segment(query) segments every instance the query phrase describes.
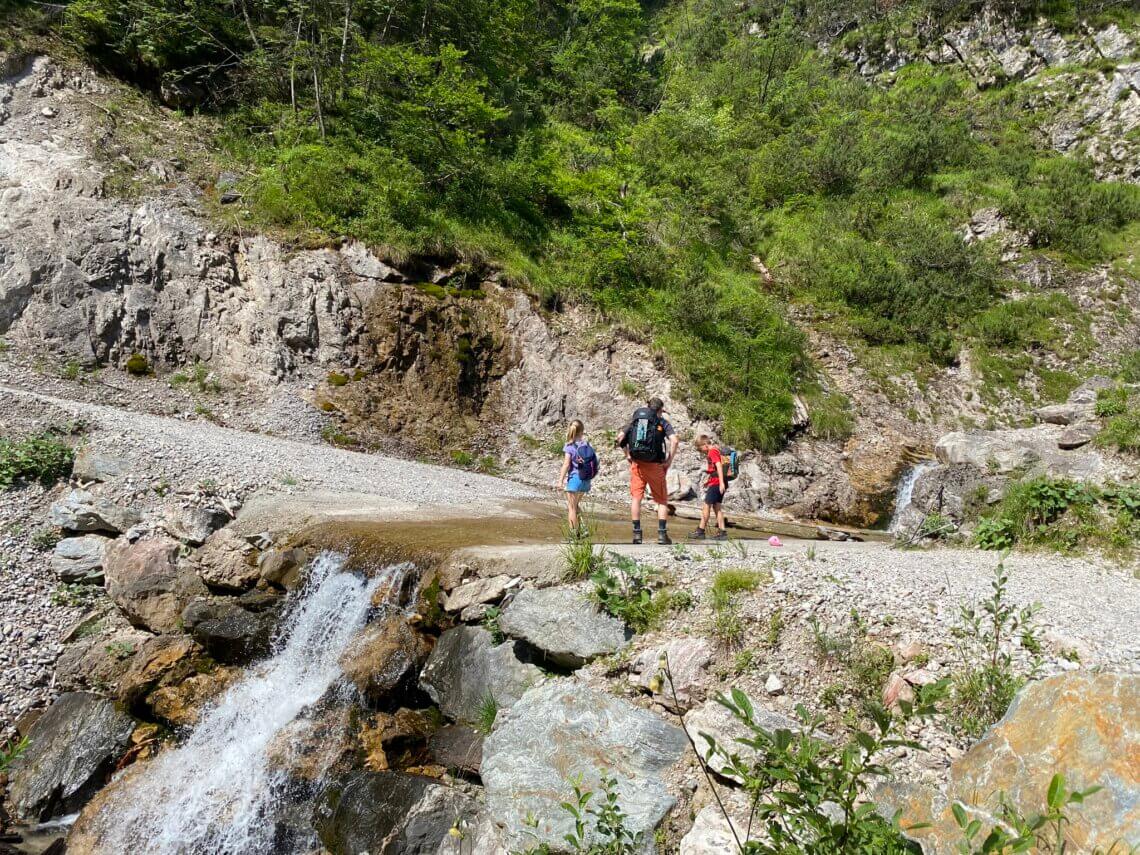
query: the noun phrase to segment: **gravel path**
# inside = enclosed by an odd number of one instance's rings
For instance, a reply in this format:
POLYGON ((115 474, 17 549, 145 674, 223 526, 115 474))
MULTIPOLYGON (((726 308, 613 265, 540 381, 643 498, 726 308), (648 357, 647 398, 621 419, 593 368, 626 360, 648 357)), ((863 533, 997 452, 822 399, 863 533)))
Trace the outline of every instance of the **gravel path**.
POLYGON ((42 419, 61 418, 82 418, 89 426, 88 436, 102 449, 120 453, 139 465, 135 478, 166 479, 173 485, 204 480, 255 487, 277 484, 299 484, 308 488, 375 495, 395 501, 421 506, 462 505, 487 500, 522 499, 541 495, 535 490, 504 479, 380 455, 356 452, 217 426, 201 420, 188 421, 55 397, 0 385, 0 410, 34 411, 42 419))

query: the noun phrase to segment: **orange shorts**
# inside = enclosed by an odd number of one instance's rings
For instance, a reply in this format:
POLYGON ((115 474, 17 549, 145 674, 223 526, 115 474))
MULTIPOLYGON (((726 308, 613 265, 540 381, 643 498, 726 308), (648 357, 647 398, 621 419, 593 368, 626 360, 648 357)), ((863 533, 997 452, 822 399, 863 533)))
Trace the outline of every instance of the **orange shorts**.
POLYGON ((647 485, 656 504, 666 504, 668 500, 668 491, 666 481, 666 469, 662 463, 630 461, 630 493, 632 498, 639 499, 644 498, 647 485))

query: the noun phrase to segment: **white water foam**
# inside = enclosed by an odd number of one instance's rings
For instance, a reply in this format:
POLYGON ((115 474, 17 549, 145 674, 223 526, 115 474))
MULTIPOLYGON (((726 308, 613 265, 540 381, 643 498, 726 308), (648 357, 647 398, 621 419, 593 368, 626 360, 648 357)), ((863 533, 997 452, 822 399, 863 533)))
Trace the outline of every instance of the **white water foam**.
POLYGON ((324 552, 311 564, 307 580, 283 616, 274 654, 224 693, 213 706, 205 710, 184 744, 157 757, 118 791, 99 817, 106 852, 145 852, 154 855, 251 855, 275 851, 275 808, 280 805, 289 781, 286 773, 271 761, 271 746, 286 728, 326 694, 342 675, 339 659, 356 632, 364 625, 374 591, 382 584, 399 591, 399 578, 411 568, 400 564, 369 580, 342 571, 343 556, 324 552))
POLYGON ((909 469, 902 477, 897 488, 893 514, 887 531, 897 532, 901 523, 902 514, 911 503, 914 487, 920 475, 925 471, 937 465, 936 461, 922 461, 909 469))

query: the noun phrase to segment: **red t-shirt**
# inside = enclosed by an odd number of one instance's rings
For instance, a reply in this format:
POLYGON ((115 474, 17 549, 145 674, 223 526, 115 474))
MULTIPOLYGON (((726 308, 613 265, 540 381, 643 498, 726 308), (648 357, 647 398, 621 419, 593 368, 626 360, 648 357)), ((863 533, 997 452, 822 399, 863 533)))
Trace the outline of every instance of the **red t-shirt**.
POLYGON ((720 486, 720 480, 717 465, 717 463, 722 462, 723 457, 719 448, 715 446, 710 446, 707 455, 708 465, 706 471, 708 476, 707 483, 708 487, 720 486))

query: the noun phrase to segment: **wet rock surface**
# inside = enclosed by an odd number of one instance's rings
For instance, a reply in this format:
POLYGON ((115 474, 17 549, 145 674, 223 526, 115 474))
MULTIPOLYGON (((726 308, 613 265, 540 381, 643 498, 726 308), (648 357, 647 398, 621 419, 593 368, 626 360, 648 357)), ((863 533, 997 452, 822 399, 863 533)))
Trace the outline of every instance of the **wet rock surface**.
POLYGON ((334 855, 357 855, 363 851, 380 855, 427 855, 441 851, 451 828, 466 818, 473 818, 479 806, 472 798, 456 788, 445 786, 426 778, 391 772, 359 772, 325 789, 315 811, 314 822, 323 845, 334 855))
POLYGON ((218 661, 229 664, 234 664, 248 661, 267 652, 275 623, 276 614, 270 613, 254 613, 229 600, 223 599, 206 599, 192 601, 181 613, 181 621, 195 641, 208 651, 218 661))
POLYGON ((377 699, 382 698, 411 676, 416 669, 423 664, 429 653, 429 645, 409 624, 405 616, 398 612, 389 612, 361 630, 340 659, 345 676, 367 697, 377 699))
POLYGON ((69 693, 62 695, 37 721, 30 731, 28 748, 12 768, 9 795, 17 817, 26 821, 36 821, 77 810, 107 780, 114 762, 127 747, 134 723, 128 715, 117 710, 111 700, 86 693, 69 693))

